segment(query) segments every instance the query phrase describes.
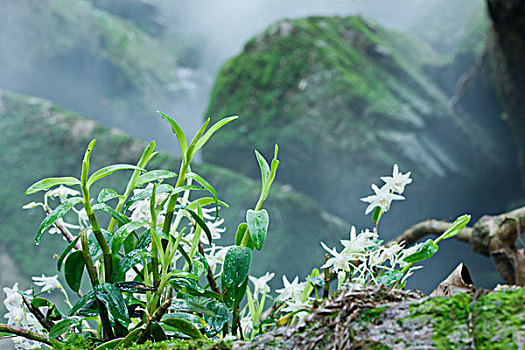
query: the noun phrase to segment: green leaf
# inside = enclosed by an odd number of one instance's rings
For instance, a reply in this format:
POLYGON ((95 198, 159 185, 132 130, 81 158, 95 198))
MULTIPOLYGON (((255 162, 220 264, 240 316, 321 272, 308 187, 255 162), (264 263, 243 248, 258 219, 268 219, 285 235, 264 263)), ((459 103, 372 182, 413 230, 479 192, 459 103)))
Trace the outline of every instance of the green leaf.
POLYGON ((103 343, 94 348, 94 350, 110 350, 116 349, 116 346, 121 343, 124 339, 125 338, 117 338, 103 343))
POLYGON ((114 349, 118 349, 123 348, 130 345, 134 342, 135 342, 138 337, 145 327, 145 325, 142 326, 137 328, 136 328, 130 332, 127 336, 118 343, 115 345, 114 349))
POLYGON ((208 337, 212 337, 219 333, 223 328, 226 323, 230 319, 231 314, 227 306, 223 303, 217 300, 212 299, 207 301, 203 306, 210 310, 216 315, 214 316, 209 316, 204 313, 204 317, 203 317, 207 324, 206 330, 206 334, 208 337))
POLYGON ((221 284, 223 292, 224 303, 231 308, 235 308, 242 299, 244 295, 248 279, 248 274, 251 262, 252 254, 252 250, 247 247, 234 246, 229 248, 224 260, 223 271, 221 275, 221 284))
POLYGON ((404 261, 409 263, 413 263, 427 259, 431 257, 439 250, 439 246, 437 244, 436 245, 432 239, 428 239, 420 248, 418 251, 408 256, 403 259, 404 261))
POLYGON ((242 223, 238 226, 235 238, 235 244, 236 246, 240 246, 242 242, 243 238, 248 227, 247 223, 242 223))
POLYGON ((128 254, 119 262, 118 267, 116 271, 113 276, 114 281, 119 281, 125 277, 126 272, 141 262, 142 262, 142 256, 148 254, 147 250, 137 250, 132 251, 128 254))
POLYGON ((231 116, 222 119, 213 125, 198 141, 195 146, 194 152, 196 152, 205 145, 205 144, 213 134, 225 125, 230 122, 236 119, 238 119, 238 116, 231 116))
POLYGON ((69 310, 68 316, 71 316, 80 309, 88 304, 93 302, 95 299, 95 294, 94 290, 90 290, 89 292, 85 294, 78 300, 70 311, 69 310))
POLYGON ((84 257, 82 251, 75 251, 69 255, 65 263, 65 278, 67 283, 74 292, 78 292, 79 290, 85 265, 84 257))
POLYGON ((128 164, 114 164, 116 165, 111 165, 98 170, 92 174, 89 178, 87 182, 87 187, 89 187, 94 183, 99 180, 105 177, 110 175, 115 172, 121 170, 133 170, 146 171, 146 170, 137 166, 128 164))
POLYGON ((395 270, 391 271, 387 271, 383 274, 377 278, 377 284, 379 284, 383 283, 387 287, 391 286, 404 277, 404 275, 401 271, 395 270))
MULTIPOLYGON (((215 199, 214 199, 210 197, 202 197, 200 198, 194 200, 194 201, 187 205, 187 207, 193 210, 197 209, 197 205, 199 205, 202 207, 212 203, 215 203, 215 199)), ((229 208, 229 205, 219 199, 218 202, 219 205, 225 208, 229 208)))
POLYGON ((373 210, 372 220, 375 224, 378 221, 381 214, 381 207, 377 206, 379 207, 375 207, 374 212, 373 210))
POLYGON ((439 241, 453 237, 461 232, 466 226, 469 222, 472 216, 465 214, 456 219, 454 223, 435 241, 436 245, 439 241))
POLYGON ((197 302, 185 299, 175 299, 170 306, 169 309, 178 312, 192 312, 202 314, 206 316, 212 317, 216 317, 218 315, 207 307, 197 302))
POLYGON ((215 212, 216 216, 215 219, 217 219, 219 210, 218 205, 218 198, 217 193, 213 186, 210 184, 200 176, 193 172, 189 172, 191 173, 186 174, 186 177, 192 179, 196 181, 200 184, 207 190, 211 193, 214 199, 216 207, 216 211, 215 212))
POLYGON ((167 340, 168 338, 166 334, 161 326, 158 322, 152 322, 150 328, 150 332, 153 338, 154 342, 159 342, 167 340))
POLYGON ((180 243, 177 248, 177 249, 181 254, 185 260, 189 267, 189 271, 187 272, 192 272, 193 265, 193 261, 184 249, 180 243))
POLYGON ((43 190, 47 190, 53 186, 62 185, 68 186, 81 185, 81 181, 76 178, 72 177, 56 177, 54 178, 49 178, 43 179, 37 182, 32 185, 26 190, 25 195, 32 194, 43 190))
POLYGON ((172 286, 174 288, 178 291, 185 289, 187 293, 197 296, 201 296, 215 299, 219 299, 221 297, 218 293, 207 290, 198 284, 198 278, 192 274, 187 274, 193 277, 174 277, 169 280, 169 282, 172 286))
MULTIPOLYGON (((153 188, 146 188, 131 197, 126 203, 123 209, 126 210, 134 203, 141 200, 144 200, 151 197, 153 188)), ((156 194, 158 195, 162 193, 170 193, 173 191, 173 187, 170 185, 166 184, 162 184, 157 186, 156 194)))
POLYGON ((196 315, 189 313, 178 312, 175 312, 164 315, 162 318, 162 322, 163 322, 167 319, 176 318, 185 320, 191 323, 198 329, 202 329, 206 327, 206 322, 200 317, 196 315))
POLYGON ((145 173, 139 176, 136 183, 135 182, 135 187, 140 187, 145 184, 151 182, 158 181, 170 178, 176 177, 177 175, 176 173, 166 170, 154 170, 145 173))
POLYGON ((80 235, 76 237, 75 238, 66 248, 62 253, 59 258, 57 262, 57 270, 61 271, 62 264, 64 259, 75 246, 80 237, 80 235))
POLYGON ((162 320, 162 322, 176 329, 180 332, 189 336, 195 339, 199 339, 203 338, 203 336, 200 332, 194 325, 194 324, 186 320, 178 318, 167 318, 162 320))
POLYGON ((187 163, 190 163, 197 150, 196 151, 195 147, 198 141, 204 132, 211 118, 207 118, 206 120, 197 132, 193 139, 188 147, 188 152, 186 156, 187 158, 187 163))
POLYGON ((262 179, 263 186, 267 183, 269 178, 270 178, 270 168, 267 162, 263 156, 256 150, 255 151, 256 157, 258 161, 260 168, 262 179))
POLYGON ((204 221, 197 213, 192 210, 191 210, 185 206, 179 205, 177 205, 176 208, 181 208, 187 211, 201 228, 203 229, 208 239, 210 245, 212 242, 212 236, 211 232, 208 227, 204 221))
POLYGON ((108 213, 116 220, 119 225, 123 225, 129 223, 130 219, 126 216, 117 212, 111 207, 108 205, 104 203, 98 203, 92 206, 92 210, 100 210, 104 211, 108 213))
POLYGON ((46 299, 37 297, 36 297, 31 300, 31 305, 36 308, 42 307, 46 307, 50 308, 54 307, 53 303, 52 303, 46 299))
POLYGON ((165 114, 159 111, 156 112, 172 126, 172 130, 175 134, 179 143, 180 149, 184 159, 187 152, 187 140, 185 135, 182 129, 181 128, 172 118, 165 114))
POLYGON ((128 327, 129 323, 129 317, 127 307, 119 288, 112 284, 108 283, 103 283, 98 285, 93 288, 96 298, 104 304, 108 310, 110 315, 110 320, 112 320, 119 323, 125 327, 128 327))
POLYGON ((105 188, 100 191, 98 196, 97 199, 97 203, 103 203, 112 199, 117 198, 119 197, 118 193, 111 189, 105 188))
POLYGON ((78 324, 78 321, 73 319, 64 319, 59 322, 53 326, 49 332, 49 337, 56 339, 59 336, 65 333, 72 328, 73 325, 78 324))
POLYGON ((255 211, 250 209, 247 211, 246 218, 248 228, 255 246, 259 250, 261 250, 267 234, 269 222, 269 217, 267 211, 263 209, 259 211, 255 211))
POLYGON ((115 255, 118 253, 123 243, 129 235, 140 228, 148 225, 148 222, 144 220, 139 220, 137 221, 133 221, 123 225, 113 234, 111 241, 111 246, 112 254, 115 255))
POLYGON ((36 244, 39 244, 41 238, 45 231, 57 220, 61 218, 66 214, 77 204, 84 200, 80 197, 72 197, 74 198, 69 198, 62 203, 52 211, 48 214, 41 224, 35 239, 36 244))
POLYGON ((137 293, 143 294, 149 291, 154 291, 155 289, 154 287, 150 287, 146 286, 143 282, 133 281, 128 281, 124 282, 118 282, 115 284, 122 292, 137 293))

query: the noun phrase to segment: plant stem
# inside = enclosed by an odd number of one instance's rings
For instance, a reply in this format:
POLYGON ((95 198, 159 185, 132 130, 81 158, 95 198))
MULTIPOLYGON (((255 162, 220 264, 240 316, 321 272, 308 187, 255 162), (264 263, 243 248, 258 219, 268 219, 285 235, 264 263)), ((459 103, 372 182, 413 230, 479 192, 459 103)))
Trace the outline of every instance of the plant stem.
POLYGON ((84 200, 84 207, 93 231, 97 241, 102 251, 104 264, 104 272, 105 282, 111 282, 112 272, 113 269, 111 252, 109 247, 102 233, 99 225, 93 210, 90 203, 90 199, 89 190, 85 184, 81 184, 82 192, 84 200))
POLYGON ((82 252, 86 267, 93 287, 97 286, 99 283, 98 276, 89 251, 89 243, 88 245, 87 235, 85 230, 80 231, 81 239, 80 237, 82 252))
POLYGON ((0 324, 0 332, 4 332, 12 334, 23 337, 27 339, 34 340, 48 345, 56 349, 61 347, 61 343, 54 339, 50 338, 49 339, 47 335, 41 334, 28 330, 12 325, 0 324))
POLYGON ((49 332, 52 328, 54 325, 51 321, 47 321, 45 317, 39 309, 34 307, 23 294, 22 296, 23 302, 28 309, 35 317, 42 326, 49 332))
MULTIPOLYGON (((329 297, 330 280, 330 276, 329 269, 327 266, 324 270, 324 282, 323 295, 323 299, 325 299, 329 297)), ((329 255, 327 254, 325 254, 325 264, 329 259, 329 255)))
MULTIPOLYGON (((206 265, 208 266, 207 275, 206 275, 210 288, 219 294, 221 294, 220 289, 217 284, 213 275, 213 273, 209 265, 206 260, 206 265)), ((204 248, 202 243, 199 243, 198 249, 203 258, 206 259, 205 256, 204 248)))

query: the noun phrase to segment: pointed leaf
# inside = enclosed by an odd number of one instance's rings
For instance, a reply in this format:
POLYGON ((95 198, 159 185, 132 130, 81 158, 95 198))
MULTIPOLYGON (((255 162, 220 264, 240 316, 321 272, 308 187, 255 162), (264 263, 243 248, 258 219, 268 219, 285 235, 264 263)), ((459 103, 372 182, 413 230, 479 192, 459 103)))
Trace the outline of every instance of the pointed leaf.
POLYGON ((179 144, 183 158, 184 158, 187 152, 187 140, 185 135, 182 129, 181 128, 172 118, 165 114, 159 111, 156 112, 172 126, 172 130, 175 134, 179 143, 179 144))
POLYGON ((238 119, 238 116, 231 116, 222 119, 216 123, 200 138, 195 146, 194 152, 196 152, 205 145, 205 144, 212 135, 221 128, 228 123, 236 119, 238 119))
POLYGON ((216 215, 216 219, 217 219, 219 210, 218 209, 218 198, 217 193, 213 186, 210 184, 200 176, 193 172, 189 172, 191 173, 186 174, 186 177, 192 179, 196 181, 200 184, 207 190, 211 193, 215 201, 216 207, 216 212, 215 210, 216 215))
POLYGON ((75 238, 66 248, 62 253, 59 258, 57 262, 57 270, 61 271, 60 270, 62 266, 63 261, 66 257, 71 251, 75 246, 77 242, 80 238, 80 235, 76 237, 75 238))
POLYGON ((204 313, 204 317, 203 317, 207 324, 206 330, 206 334, 208 337, 212 337, 219 333, 223 328, 226 323, 230 319, 231 314, 227 306, 223 303, 217 300, 210 299, 203 305, 213 312, 217 316, 209 316, 204 313))
POLYGON ((166 179, 172 178, 177 176, 176 172, 172 172, 167 170, 154 170, 145 173, 139 176, 136 183, 135 182, 135 187, 140 187, 145 184, 149 182, 154 182, 166 179))
POLYGON ((441 240, 447 239, 453 237, 461 232, 466 226, 469 222, 471 218, 471 216, 466 214, 457 218, 450 228, 448 228, 438 239, 437 238, 435 243, 439 242, 441 240))
POLYGON ((246 215, 246 219, 248 227, 250 234, 255 246, 259 250, 261 250, 267 234, 269 222, 269 217, 267 212, 265 209, 259 210, 261 211, 248 210, 246 215))
POLYGON ((238 226, 235 238, 235 245, 240 246, 242 242, 243 238, 248 227, 247 223, 242 223, 238 226))
POLYGON ((92 206, 92 210, 100 210, 104 211, 108 213, 116 220, 119 225, 123 225, 129 223, 130 219, 126 216, 117 212, 111 207, 108 205, 104 203, 98 203, 92 206))
POLYGON ((212 240, 212 236, 211 232, 208 227, 204 221, 197 213, 192 210, 191 210, 186 207, 181 205, 177 205, 176 208, 181 208, 187 211, 201 228, 204 230, 210 244, 211 244, 212 240))
POLYGON ((91 175, 87 181, 87 187, 89 187, 94 183, 99 180, 105 177, 110 175, 115 172, 121 170, 128 170, 130 169, 142 171, 146 171, 146 170, 137 166, 128 164, 114 164, 116 165, 111 165, 98 170, 91 175))
POLYGON ((94 290, 92 290, 82 296, 75 304, 71 310, 69 311, 68 316, 71 316, 80 309, 87 305, 95 300, 95 294, 94 290))
POLYGON ((431 257, 439 250, 439 246, 437 244, 436 245, 432 239, 428 239, 420 248, 418 251, 408 256, 403 259, 404 261, 409 263, 413 263, 427 259, 431 257))
POLYGON ((84 200, 80 197, 72 197, 74 198, 69 198, 62 203, 52 211, 48 214, 41 224, 36 237, 35 240, 36 243, 39 244, 41 238, 45 231, 57 220, 61 218, 66 214, 77 204, 84 200))
POLYGON ((260 167, 262 179, 263 187, 266 183, 270 176, 270 169, 268 164, 264 157, 256 150, 255 151, 256 157, 258 161, 260 167))
POLYGON ((85 265, 84 255, 83 257, 82 251, 75 251, 69 255, 65 263, 65 278, 67 283, 74 292, 78 292, 80 287, 85 265))
POLYGON ((182 319, 187 321, 193 324, 197 329, 201 329, 206 327, 206 322, 200 317, 196 315, 189 313, 178 312, 175 312, 164 315, 162 319, 163 323, 166 319, 178 318, 176 319, 182 319))
POLYGON ((112 254, 115 255, 118 253, 123 243, 129 235, 140 228, 148 225, 148 222, 144 220, 135 221, 129 222, 121 226, 113 235, 111 241, 111 246, 112 254))
POLYGON ((98 196, 97 199, 97 203, 103 203, 112 199, 117 198, 119 197, 118 193, 111 189, 105 188, 100 191, 98 196))
POLYGON ((73 319, 64 319, 59 322, 53 326, 49 332, 49 337, 56 339, 59 336, 65 333, 72 328, 73 325, 78 324, 78 321, 73 319))
POLYGON ((167 318, 162 320, 162 322, 174 328, 178 331, 191 337, 195 339, 199 339, 203 338, 203 336, 197 328, 190 322, 186 320, 177 318, 167 318))
POLYGON ((192 312, 202 314, 206 316, 212 317, 216 317, 218 315, 207 307, 197 302, 185 299, 175 299, 172 303, 168 309, 179 312, 192 312))
POLYGON ((237 301, 240 302, 239 297, 241 293, 243 297, 247 283, 248 275, 251 262, 252 254, 252 250, 247 247, 231 246, 227 252, 224 260, 223 271, 221 275, 221 283, 223 294, 225 304, 231 308, 234 308, 238 305, 237 301))
POLYGON ((53 186, 62 185, 69 186, 80 185, 81 183, 79 180, 73 177, 57 177, 55 178, 49 178, 43 179, 37 182, 32 185, 26 190, 25 195, 32 194, 43 190, 47 190, 53 186))
POLYGON ((114 281, 119 281, 124 279, 126 272, 138 264, 142 262, 142 257, 149 253, 147 250, 137 250, 132 251, 123 258, 121 259, 115 272, 113 276, 114 281))
POLYGON ((207 119, 204 123, 200 128, 196 134, 188 147, 187 162, 189 163, 195 154, 196 152, 195 147, 197 143, 207 126, 210 120, 208 117, 207 119))
POLYGON ((129 323, 129 317, 127 307, 119 288, 112 284, 108 283, 103 283, 94 287, 95 296, 99 300, 105 305, 109 312, 110 316, 110 320, 112 320, 119 323, 125 327, 128 327, 129 323))
POLYGON ((391 271, 387 271, 382 275, 377 278, 377 284, 379 284, 383 283, 387 287, 391 286, 404 277, 404 275, 401 271, 395 270, 391 271))

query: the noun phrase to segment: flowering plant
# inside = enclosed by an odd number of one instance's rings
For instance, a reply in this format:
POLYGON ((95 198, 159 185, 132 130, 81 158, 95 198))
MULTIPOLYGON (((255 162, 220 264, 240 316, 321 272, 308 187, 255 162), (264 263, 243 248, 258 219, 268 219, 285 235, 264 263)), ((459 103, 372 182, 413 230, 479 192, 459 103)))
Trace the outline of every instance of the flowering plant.
POLYGON ((395 164, 392 177, 382 177, 385 184, 381 189, 372 184, 375 195, 361 199, 370 204, 365 213, 373 212, 374 229, 359 232, 353 226, 348 240, 340 240, 344 248, 339 252, 320 242, 326 251, 323 276, 317 268, 301 283, 296 276, 291 282, 283 275, 283 288, 276 291, 281 295, 273 298, 268 283, 276 274, 268 273, 258 278, 249 275, 253 252, 262 249, 269 228, 269 214, 262 207, 269 194, 279 164, 277 145, 270 165, 258 151, 254 151, 260 167, 262 182, 261 193, 254 208, 246 211, 246 220, 237 227, 233 246, 222 247, 215 243, 225 231, 219 209, 228 205, 221 200, 213 186, 191 169, 191 163, 196 153, 216 131, 238 117, 225 118, 206 130, 209 121, 205 122, 190 143, 179 125, 167 115, 159 113, 170 125, 178 140, 182 155, 179 173, 166 170, 144 170, 156 153, 154 141, 146 147, 136 165, 122 164, 110 165, 90 174, 90 159, 96 140, 89 143, 83 159, 80 178, 70 177, 45 178, 30 186, 26 194, 46 191, 42 202, 31 202, 23 208, 42 208, 46 215, 37 232, 35 240, 38 245, 46 232, 61 235, 67 243, 57 262, 57 270, 63 274, 68 287, 79 299, 73 304, 57 276, 32 278, 40 290, 20 291, 17 283, 11 288, 4 288, 7 324, 0 324, 0 335, 11 336, 19 349, 39 348, 43 344, 56 347, 78 344, 99 349, 124 348, 131 343, 198 338, 232 338, 251 339, 256 334, 303 318, 323 299, 329 296, 331 279, 337 277, 337 289, 382 283, 389 288, 402 288, 407 278, 415 270, 414 263, 432 256, 438 249, 437 243, 460 232, 470 218, 464 215, 438 239, 406 249, 400 244, 383 246, 378 234, 378 223, 382 215, 389 210, 392 200, 401 200, 405 186, 411 182, 410 173, 402 174, 395 164), (107 188, 100 190, 95 201, 91 198, 92 185, 117 171, 132 170, 124 193, 107 188), (41 294, 58 289, 63 295, 69 310, 65 313, 41 294), (208 196, 193 197, 195 191, 206 191, 208 196), (85 271, 91 284, 81 283, 85 271), (105 214, 108 225, 101 224, 105 214))

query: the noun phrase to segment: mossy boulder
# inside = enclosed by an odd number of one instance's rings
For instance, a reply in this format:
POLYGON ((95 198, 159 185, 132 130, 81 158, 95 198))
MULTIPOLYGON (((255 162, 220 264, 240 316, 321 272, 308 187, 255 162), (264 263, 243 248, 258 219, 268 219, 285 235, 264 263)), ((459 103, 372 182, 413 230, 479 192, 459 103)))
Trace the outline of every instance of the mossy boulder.
MULTIPOLYGON (((60 254, 65 245, 60 237, 46 235, 37 248, 33 241, 44 214, 40 209, 23 210, 21 206, 33 200, 40 201, 43 195, 24 196, 25 190, 33 183, 45 177, 60 176, 80 176, 81 161, 85 148, 91 139, 98 139, 92 158, 92 169, 116 163, 136 163, 146 143, 114 129, 105 128, 93 121, 58 108, 49 101, 0 92, 0 127, 2 131, 0 161, 0 215, 2 223, 0 227, 0 251, 7 252, 22 276, 56 273, 53 255, 60 254)), ((336 238, 348 232, 348 225, 341 220, 325 212, 308 197, 275 185, 265 206, 270 215, 270 231, 262 252, 256 255, 251 274, 258 275, 270 270, 293 275, 305 275, 313 267, 322 264, 323 255, 319 240, 334 242, 336 238)), ((220 198, 231 206, 220 210, 227 230, 221 243, 225 245, 233 244, 237 225, 245 219, 245 210, 254 206, 260 192, 260 182, 214 165, 199 163, 192 168, 216 187, 220 198)), ((150 168, 178 170, 179 158, 161 151, 150 164, 150 168)), ((123 193, 128 174, 116 174, 102 181, 104 187, 111 187, 123 193)), ((281 278, 277 277, 274 282, 279 285, 281 278)), ((257 162, 254 155, 252 162, 257 162)))
POLYGON ((280 21, 246 44, 242 53, 222 66, 213 89, 207 114, 217 119, 234 112, 241 117, 237 124, 217 137, 217 142, 203 152, 203 160, 219 164, 255 178, 258 169, 248 161, 253 147, 268 153, 276 142, 281 146, 282 167, 279 180, 312 197, 330 211, 346 218, 352 212, 351 223, 366 224, 364 217, 354 215, 365 208, 357 199, 368 194, 371 181, 390 172, 393 163, 398 163, 401 169, 412 171, 414 183, 410 197, 431 198, 435 202, 455 200, 449 207, 439 210, 421 202, 406 206, 406 211, 396 218, 393 230, 406 223, 408 212, 412 221, 431 216, 449 216, 469 208, 463 195, 481 173, 497 164, 502 155, 500 145, 492 135, 474 119, 463 118, 448 107, 448 96, 426 73, 426 66, 440 63, 430 48, 402 34, 386 30, 376 24, 359 17, 312 17, 280 21))
MULTIPOLYGON (((69 110, 89 115, 109 126, 123 125, 128 132, 163 141, 165 147, 168 143, 169 131, 153 135, 153 130, 163 130, 151 106, 157 109, 175 111, 181 116, 192 115, 188 101, 197 97, 194 87, 210 79, 199 71, 180 66, 179 60, 188 44, 183 39, 172 40, 170 48, 143 30, 135 23, 118 16, 118 9, 110 8, 115 14, 104 10, 101 1, 96 2, 99 7, 86 0, 53 0, 47 1, 7 0, 2 2, 0 18, 0 79, 3 88, 19 93, 51 99, 58 105, 69 110)), ((142 20, 151 15, 144 10, 142 20)))

